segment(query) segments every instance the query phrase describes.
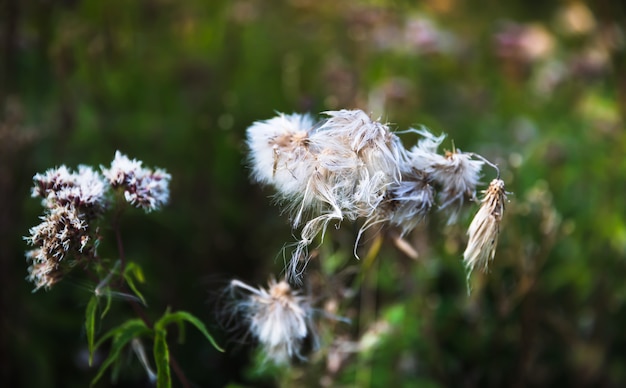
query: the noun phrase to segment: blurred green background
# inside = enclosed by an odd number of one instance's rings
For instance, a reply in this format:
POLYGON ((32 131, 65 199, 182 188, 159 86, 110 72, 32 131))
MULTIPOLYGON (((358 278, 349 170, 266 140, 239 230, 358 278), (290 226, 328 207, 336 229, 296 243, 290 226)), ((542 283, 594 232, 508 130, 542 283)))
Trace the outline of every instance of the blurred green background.
MULTIPOLYGON (((322 332, 326 344, 345 337, 356 344, 368 333, 375 339, 352 355, 329 346, 283 381, 282 385, 331 386, 626 386, 626 139, 626 53, 625 6, 618 1, 476 1, 442 0, 409 1, 243 0, 36 1, 2 0, 0 11, 0 325, 0 387, 85 387, 96 372, 86 366, 86 343, 82 319, 93 286, 76 271, 49 291, 31 293, 32 285, 26 282, 25 237, 41 212, 39 201, 29 197, 33 174, 58 165, 109 165, 116 150, 172 173, 171 203, 158 213, 130 212, 123 227, 127 256, 141 264, 146 273, 145 293, 152 316, 160 316, 167 306, 192 312, 206 323, 228 352, 220 354, 191 329, 183 345, 172 341, 172 351, 191 382, 201 387, 277 385, 279 380, 251 373, 250 347, 230 341, 216 320, 215 297, 233 276, 258 285, 282 270, 281 247, 294 239, 285 215, 268 199, 272 192, 251 183, 245 161, 245 129, 253 122, 284 113, 360 108, 400 130, 423 124, 436 133, 445 132, 461 150, 477 152, 499 165, 510 195, 498 252, 488 274, 474 273, 472 295, 467 295, 462 256, 471 209, 460 226, 449 227, 436 215, 407 239, 421 253, 418 261, 409 260, 390 244, 385 244, 376 263, 376 273, 364 282, 362 304, 338 300, 340 313, 353 318, 353 326, 322 332)), ((350 253, 355 230, 346 225, 329 235, 344 265, 360 265, 350 253)), ((144 373, 130 351, 127 365, 115 386, 143 386, 144 373)), ((333 262, 322 259, 311 268, 331 277, 333 262)), ((414 134, 401 135, 407 148, 416 142, 414 134)), ((117 308, 117 317, 133 316, 123 307, 117 308)), ((116 255, 105 243, 102 254, 116 255)), ((106 377, 98 386, 114 386, 106 377)))

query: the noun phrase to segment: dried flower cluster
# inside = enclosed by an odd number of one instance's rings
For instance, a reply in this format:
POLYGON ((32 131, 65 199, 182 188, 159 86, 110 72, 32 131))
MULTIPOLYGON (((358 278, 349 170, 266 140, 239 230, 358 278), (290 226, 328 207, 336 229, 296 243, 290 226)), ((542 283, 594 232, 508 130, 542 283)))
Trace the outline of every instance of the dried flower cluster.
POLYGON ((43 287, 49 289, 72 267, 72 263, 68 262, 68 257, 76 261, 87 260, 95 257, 98 239, 95 221, 102 216, 108 206, 107 193, 110 188, 123 187, 126 202, 150 212, 167 202, 169 194, 168 187, 170 176, 162 170, 152 171, 141 167, 141 161, 130 160, 118 151, 110 169, 102 167, 103 175, 88 166, 80 165, 77 171, 73 171, 65 166, 47 170, 44 174, 35 174, 32 196, 41 198, 45 210, 40 224, 30 229, 26 241, 35 248, 26 252, 26 258, 30 264, 28 280, 35 284, 35 291, 43 287))
POLYGON ((142 162, 135 159, 131 160, 126 156, 117 151, 114 159, 109 168, 102 168, 103 173, 113 188, 120 188, 124 191, 124 196, 127 202, 136 207, 141 208, 148 212, 159 209, 162 206, 169 200, 169 182, 171 178, 170 174, 161 169, 152 170, 142 167, 142 162))
POLYGON ((303 358, 301 352, 302 343, 307 336, 314 336, 311 320, 312 309, 308 299, 291 288, 287 281, 280 281, 270 280, 268 289, 260 288, 254 288, 237 280, 232 280, 230 287, 231 291, 243 290, 247 292, 245 296, 235 300, 232 312, 241 316, 255 339, 259 341, 263 348, 266 359, 278 364, 286 364, 294 357, 303 358))
MULTIPOLYGON (((437 153, 446 135, 435 136, 424 128, 408 130, 421 136, 417 144, 408 150, 387 125, 372 119, 361 110, 326 111, 327 119, 316 123, 311 116, 296 114, 288 115, 282 114, 268 120, 256 122, 247 129, 247 142, 250 149, 249 158, 253 179, 262 184, 273 186, 276 191, 275 199, 288 211, 293 228, 301 227, 301 235, 289 265, 288 279, 298 282, 300 273, 298 266, 308 247, 318 235, 324 236, 329 223, 363 220, 357 243, 364 230, 376 225, 398 228, 400 237, 407 234, 435 207, 446 212, 449 224, 456 222, 460 211, 467 200, 476 201, 476 190, 484 163, 496 167, 481 156, 454 149, 443 154, 437 153)), ((287 281, 271 281, 268 289, 257 289, 233 279, 229 290, 246 291, 245 297, 236 299, 227 310, 242 317, 247 329, 262 345, 266 359, 282 365, 295 357, 301 358, 302 341, 308 336, 314 336, 310 303, 308 298, 293 290, 287 281)), ((470 271, 476 266, 486 267, 489 260, 494 256, 500 222, 506 198, 503 181, 497 178, 489 185, 481 207, 469 229, 469 243, 463 259, 470 271)))
POLYGON ((476 188, 485 159, 473 153, 465 153, 458 149, 439 154, 438 150, 446 135, 436 136, 424 129, 409 129, 423 137, 417 145, 407 150, 387 125, 372 119, 360 109, 324 112, 329 118, 316 124, 310 116, 297 114, 287 115, 282 114, 269 120, 256 122, 248 128, 248 141, 253 178, 260 183, 273 186, 277 190, 276 199, 289 211, 293 228, 302 226, 301 237, 290 263, 290 275, 298 275, 297 266, 315 237, 324 234, 329 222, 364 220, 361 232, 374 225, 388 225, 399 228, 402 236, 412 230, 437 203, 439 209, 447 211, 450 223, 455 222, 465 201, 475 199, 476 188))

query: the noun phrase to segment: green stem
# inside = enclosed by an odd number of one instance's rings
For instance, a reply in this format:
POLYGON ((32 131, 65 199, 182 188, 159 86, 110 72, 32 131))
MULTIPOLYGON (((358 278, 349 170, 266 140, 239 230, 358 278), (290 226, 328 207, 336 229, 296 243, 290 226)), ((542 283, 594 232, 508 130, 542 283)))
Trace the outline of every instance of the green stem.
MULTIPOLYGON (((378 267, 373 265, 380 262, 376 260, 381 248, 384 237, 381 233, 377 234, 364 259, 362 271, 362 275, 358 278, 358 283, 354 285, 361 288, 359 319, 359 340, 361 340, 366 332, 369 324, 374 321, 376 308, 376 288, 378 277, 378 267)), ((357 364, 355 380, 357 386, 363 387, 367 387, 371 385, 372 370, 369 359, 369 354, 359 351, 357 354, 357 364)))

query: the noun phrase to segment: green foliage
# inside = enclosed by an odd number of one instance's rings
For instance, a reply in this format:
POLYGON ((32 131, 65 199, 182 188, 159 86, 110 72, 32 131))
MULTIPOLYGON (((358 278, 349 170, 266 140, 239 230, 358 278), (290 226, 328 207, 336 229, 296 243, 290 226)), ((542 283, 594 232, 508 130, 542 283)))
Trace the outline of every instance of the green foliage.
POLYGON ((142 270, 140 266, 135 264, 134 262, 131 262, 126 265, 124 272, 124 279, 133 293, 139 298, 144 305, 148 305, 147 304, 144 297, 139 291, 135 285, 135 280, 141 283, 145 283, 145 278, 142 270))
POLYGON ((186 322, 191 324, 199 330, 204 336, 213 346, 215 348, 220 351, 224 351, 215 341, 206 328, 203 322, 191 314, 187 312, 183 311, 177 311, 175 312, 166 312, 155 324, 155 328, 164 329, 168 324, 173 323, 177 323, 181 325, 186 322))
MULTIPOLYGON (((146 335, 150 335, 152 331, 145 324, 141 319, 131 319, 112 329, 98 340, 94 348, 97 349, 106 341, 111 339, 111 348, 109 354, 100 367, 97 374, 93 379, 91 383, 93 385, 98 381, 109 367, 120 358, 121 352, 128 343, 135 338, 139 338, 146 335)), ((156 347, 156 339, 155 341, 155 349, 156 347)))
POLYGON ((89 356, 89 365, 91 365, 93 361, 94 346, 95 326, 95 322, 96 312, 98 305, 98 299, 94 294, 90 299, 86 309, 85 326, 87 340, 88 344, 89 356))
POLYGON ((167 333, 166 330, 159 325, 155 325, 154 352, 154 357, 157 368, 157 388, 164 388, 171 387, 170 365, 169 364, 170 360, 169 351, 166 338, 167 333))
MULTIPOLYGON (((626 259, 626 169, 624 15, 623 7, 608 1, 542 2, 408 1, 307 1, 267 2, 248 0, 22 2, 10 0, 0 16, 3 55, 0 59, 0 200, 4 210, 0 222, 2 319, 0 386, 83 387, 90 383, 109 386, 103 374, 119 365, 119 385, 141 385, 146 373, 136 361, 124 363, 125 350, 135 337, 150 342, 160 384, 169 385, 170 360, 174 357, 197 386, 255 385, 348 386, 367 381, 370 386, 621 386, 625 385, 626 259), (247 345, 226 347, 226 353, 217 352, 226 334, 216 328, 218 312, 208 303, 233 276, 261 283, 284 268, 280 249, 293 239, 284 214, 267 198, 274 193, 251 184, 245 162, 245 128, 253 122, 273 116, 275 112, 314 111, 358 107, 400 128, 425 124, 435 133, 445 132, 462 151, 476 151, 499 165, 509 196, 496 257, 488 273, 475 272, 470 279, 472 294, 467 295, 461 256, 466 237, 462 227, 446 227, 443 218, 436 215, 405 239, 420 255, 410 260, 386 235, 376 255, 368 256, 374 236, 362 239, 360 262, 351 253, 357 226, 342 224, 340 231, 331 228, 308 272, 336 276, 323 280, 310 276, 307 286, 328 303, 319 307, 322 315, 344 317, 352 323, 328 319, 319 336, 322 347, 291 368, 268 367, 265 374, 245 374, 264 358, 255 359, 247 345), (106 164, 116 149, 169 171, 173 175, 171 206, 148 218, 139 212, 128 212, 119 228, 131 259, 96 296, 90 294, 113 267, 107 263, 93 276, 76 270, 50 291, 31 294, 25 276, 23 237, 41 214, 36 200, 29 198, 32 175, 55 165, 106 164), (184 323, 199 330, 185 333, 185 344, 167 343, 167 333, 183 334, 184 323), (154 328, 137 318, 130 301, 135 300, 154 328), (444 35, 428 35, 424 19, 444 35), (89 361, 78 361, 86 347, 89 361), (532 31, 522 38, 514 32, 532 31)), ((120 258, 114 243, 97 248, 103 258, 120 258)), ((98 232, 112 242, 114 232, 106 224, 98 232)), ((400 136, 408 148, 417 140, 409 133, 400 136)), ((464 213, 464 226, 476 208, 464 213)))

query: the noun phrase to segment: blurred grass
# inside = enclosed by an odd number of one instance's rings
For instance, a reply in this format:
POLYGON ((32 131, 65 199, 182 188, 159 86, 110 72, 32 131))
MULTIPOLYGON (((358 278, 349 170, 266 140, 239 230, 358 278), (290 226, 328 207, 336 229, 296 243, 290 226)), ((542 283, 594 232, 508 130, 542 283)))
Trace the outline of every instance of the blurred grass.
MULTIPOLYGON (((16 387, 86 386, 93 375, 80 358, 86 346, 81 319, 89 294, 78 274, 47 292, 29 293, 22 238, 37 221, 39 206, 29 195, 31 175, 57 165, 108 164, 117 148, 149 166, 165 167, 173 176, 171 205, 157 215, 129 214, 124 232, 128 254, 145 268, 148 284, 145 294, 156 317, 168 306, 193 312, 214 327, 221 344, 210 294, 234 277, 262 283, 283 268, 277 253, 292 237, 285 218, 267 197, 272 193, 249 183, 243 142, 247 125, 282 112, 361 108, 401 129, 424 124, 436 133, 445 132, 461 150, 477 152, 498 163, 511 194, 498 252, 489 274, 473 275, 474 292, 468 297, 460 257, 465 239, 462 228, 446 229, 436 216, 410 239, 422 255, 418 262, 410 261, 392 249, 382 249, 376 284, 371 284, 375 317, 390 324, 372 354, 364 355, 372 386, 619 386, 626 383, 625 335, 626 275, 626 178, 624 117, 626 104, 624 8, 610 1, 555 3, 536 2, 384 1, 186 1, 76 1, 44 2, 4 0, 1 14, 0 96, 4 110, 0 135, 0 223, 2 308, 0 385, 16 387)), ((244 372, 249 358, 247 348, 221 355, 201 341, 189 341, 174 351, 191 380, 202 386, 222 386, 228 383, 271 384, 271 379, 255 380, 244 372)), ((350 354, 345 367, 333 375, 321 360, 290 380, 317 386, 324 382, 352 384, 357 363, 350 354)), ((142 376, 139 364, 129 356, 130 372, 123 373, 118 386, 135 386, 142 376)), ((349 227, 335 234, 341 248, 350 251, 349 227)), ((408 147, 417 140, 407 133, 403 138, 408 147)))

